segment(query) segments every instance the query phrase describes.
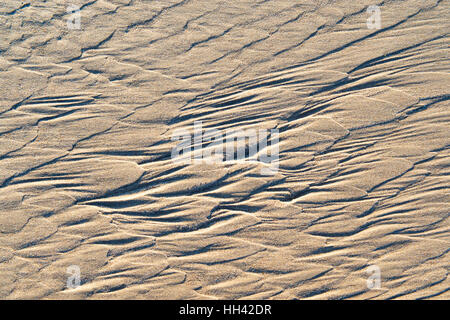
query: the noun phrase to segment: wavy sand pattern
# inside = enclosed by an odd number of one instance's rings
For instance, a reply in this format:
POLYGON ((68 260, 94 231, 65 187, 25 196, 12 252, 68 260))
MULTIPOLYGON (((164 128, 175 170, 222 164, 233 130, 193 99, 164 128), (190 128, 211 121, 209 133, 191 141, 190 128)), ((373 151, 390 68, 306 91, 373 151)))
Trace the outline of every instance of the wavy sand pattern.
POLYGON ((450 2, 446 0, 365 1, 263 0, 259 1, 175 0, 73 0, 27 1, 5 0, 0 6, 0 298, 196 299, 448 299, 450 262, 449 185, 450 178, 449 123, 449 34, 450 2), (201 121, 205 129, 279 129, 279 170, 273 175, 261 175, 262 163, 248 161, 205 164, 176 164, 170 154, 176 143, 170 139, 175 129, 192 128, 195 121, 201 121), (81 8, 81 29, 69 29, 67 7, 71 3, 81 8), (377 265, 381 273, 381 289, 369 290, 367 267, 377 265), (378 5, 381 10, 381 29, 368 29, 369 5, 378 5), (80 267, 81 287, 67 289, 68 266, 80 267))

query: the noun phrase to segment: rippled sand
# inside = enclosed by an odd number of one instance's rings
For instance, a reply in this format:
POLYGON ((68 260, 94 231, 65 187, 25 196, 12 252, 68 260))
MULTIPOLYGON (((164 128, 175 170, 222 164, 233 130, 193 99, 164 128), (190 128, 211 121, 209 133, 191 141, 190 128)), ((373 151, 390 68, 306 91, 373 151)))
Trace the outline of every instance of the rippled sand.
POLYGON ((2 0, 0 12, 0 299, 85 299, 449 299, 450 239, 449 208, 450 155, 449 150, 449 34, 450 2, 442 0, 382 1, 315 1, 119 0, 25 1, 2 0), (249 161, 202 164, 174 164, 170 153, 177 143, 170 138, 177 128, 191 129, 195 121, 201 121, 205 129, 279 129, 279 170, 273 175, 261 175, 262 163, 249 161), (67 8, 70 3, 80 6, 80 29, 69 29, 67 8), (380 5, 381 29, 368 29, 369 5, 380 5), (371 265, 380 270, 380 288, 368 288, 371 265), (81 286, 68 288, 71 266, 79 267, 81 286))

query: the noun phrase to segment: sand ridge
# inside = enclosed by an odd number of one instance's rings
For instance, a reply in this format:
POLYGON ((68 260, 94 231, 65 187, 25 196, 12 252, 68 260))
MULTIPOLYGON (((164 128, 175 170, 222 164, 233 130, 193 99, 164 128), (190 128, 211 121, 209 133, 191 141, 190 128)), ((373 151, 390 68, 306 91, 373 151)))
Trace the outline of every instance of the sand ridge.
POLYGON ((310 1, 122 0, 24 1, 6 0, 0 6, 0 283, 0 299, 449 299, 449 104, 449 0, 363 1, 310 1), (210 163, 174 163, 171 155, 176 143, 172 138, 177 129, 192 131, 197 120, 206 131, 278 129, 278 168, 272 175, 261 174, 264 163, 253 161, 210 163), (377 5, 381 13, 381 28, 368 28, 368 6, 377 5), (368 288, 369 266, 379 267, 381 288, 368 288), (80 285, 68 289, 69 266, 79 267, 80 285), (80 28, 70 29, 76 22, 67 10, 69 3, 80 9, 80 28))

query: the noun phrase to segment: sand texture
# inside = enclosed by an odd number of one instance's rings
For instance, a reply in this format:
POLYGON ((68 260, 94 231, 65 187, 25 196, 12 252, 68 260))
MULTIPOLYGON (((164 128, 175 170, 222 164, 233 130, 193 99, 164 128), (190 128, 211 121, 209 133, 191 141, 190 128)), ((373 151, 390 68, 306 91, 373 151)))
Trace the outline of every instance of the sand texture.
POLYGON ((450 0, 325 1, 311 0, 68 0, 31 1, 1 0, 0 11, 0 299, 450 299, 450 252, 449 189, 450 175, 449 92, 450 0), (195 122, 221 133, 229 129, 276 129, 279 133, 279 163, 273 174, 262 174, 268 163, 246 159, 239 161, 177 163, 171 155, 178 142, 172 139, 175 130, 193 130, 195 122), (379 6, 382 26, 370 29, 368 6, 379 6), (80 29, 68 10, 70 3, 80 8, 80 29), (80 286, 68 287, 74 266, 79 269, 80 286), (379 287, 370 287, 371 268, 379 271, 379 287))

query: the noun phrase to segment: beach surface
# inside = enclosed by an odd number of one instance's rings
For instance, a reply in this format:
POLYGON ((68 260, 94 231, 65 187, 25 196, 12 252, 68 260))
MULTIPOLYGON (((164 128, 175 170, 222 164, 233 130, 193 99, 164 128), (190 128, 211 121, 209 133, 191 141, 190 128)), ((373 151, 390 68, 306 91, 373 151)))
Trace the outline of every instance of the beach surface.
POLYGON ((0 6, 0 299, 450 299, 450 242, 449 203, 450 168, 449 93, 450 0, 365 1, 218 0, 74 0, 26 1, 3 0, 0 6), (224 136, 229 130, 276 130, 279 139, 268 139, 278 149, 276 166, 249 156, 241 161, 174 161, 173 153, 179 142, 174 137, 175 132, 194 132, 195 125, 224 136))

